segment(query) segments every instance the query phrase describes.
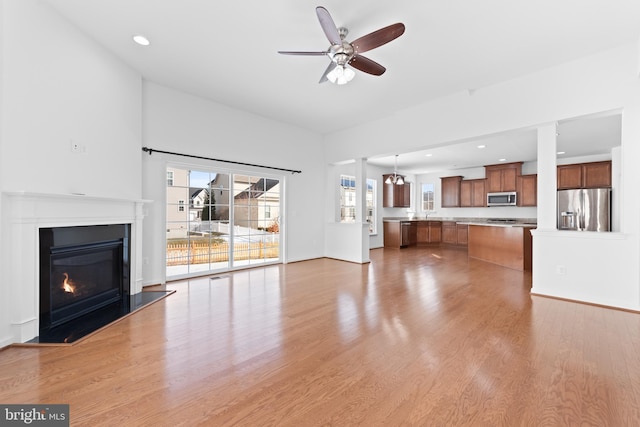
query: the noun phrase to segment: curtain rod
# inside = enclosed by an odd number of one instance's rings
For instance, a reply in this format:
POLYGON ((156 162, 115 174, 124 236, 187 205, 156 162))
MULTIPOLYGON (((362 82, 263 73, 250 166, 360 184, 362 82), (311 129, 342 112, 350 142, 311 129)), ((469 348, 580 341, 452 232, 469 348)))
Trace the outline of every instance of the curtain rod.
POLYGON ((282 171, 290 172, 293 174, 300 173, 303 171, 275 167, 248 163, 219 159, 200 156, 180 153, 166 151, 153 149, 148 147, 142 147, 142 151, 146 152, 150 155, 154 152, 172 155, 194 158, 234 164, 246 166, 250 166, 282 171))

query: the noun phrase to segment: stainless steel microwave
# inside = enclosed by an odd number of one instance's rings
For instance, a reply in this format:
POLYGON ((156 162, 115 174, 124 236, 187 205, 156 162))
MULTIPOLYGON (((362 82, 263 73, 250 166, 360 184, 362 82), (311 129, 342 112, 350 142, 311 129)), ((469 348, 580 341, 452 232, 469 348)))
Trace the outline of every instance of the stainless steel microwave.
POLYGON ((517 200, 517 192, 496 192, 494 193, 487 193, 487 206, 491 207, 492 206, 516 206, 517 200))

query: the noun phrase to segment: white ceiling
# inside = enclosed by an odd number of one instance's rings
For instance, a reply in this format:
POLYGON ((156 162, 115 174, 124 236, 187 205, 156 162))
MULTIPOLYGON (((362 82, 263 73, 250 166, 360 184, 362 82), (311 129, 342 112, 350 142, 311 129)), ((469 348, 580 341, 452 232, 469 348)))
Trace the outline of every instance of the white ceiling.
MULTIPOLYGON (((385 66, 388 71, 379 78, 357 71, 354 80, 343 86, 317 82, 330 60, 325 56, 307 57, 278 55, 277 50, 323 51, 330 47, 315 14, 316 2, 286 0, 256 1, 164 0, 41 0, 56 9, 81 29, 151 81, 185 91, 245 111, 322 133, 327 133, 369 121, 450 93, 480 88, 629 42, 637 41, 640 34, 640 0, 495 0, 472 1, 454 0, 411 0, 352 2, 329 0, 323 2, 337 25, 349 28, 348 41, 395 22, 404 22, 407 31, 400 38, 366 53, 367 57, 385 66), (131 37, 141 33, 150 39, 151 45, 144 48, 133 43, 131 37)), ((493 140, 491 146, 516 138, 536 138, 530 131, 493 140)), ((528 160, 525 155, 518 143, 518 160, 528 160)), ((499 154, 491 153, 511 159, 514 153, 499 154)))
MULTIPOLYGON (((529 162, 537 160, 537 133, 535 128, 485 137, 409 153, 398 154, 397 163, 398 171, 407 174, 419 174, 470 168, 507 162, 529 162)), ((611 149, 621 145, 621 114, 611 112, 559 122, 557 126, 557 139, 558 159, 596 155, 611 155, 611 149)), ((395 156, 369 158, 368 163, 389 168, 395 167, 395 156)))

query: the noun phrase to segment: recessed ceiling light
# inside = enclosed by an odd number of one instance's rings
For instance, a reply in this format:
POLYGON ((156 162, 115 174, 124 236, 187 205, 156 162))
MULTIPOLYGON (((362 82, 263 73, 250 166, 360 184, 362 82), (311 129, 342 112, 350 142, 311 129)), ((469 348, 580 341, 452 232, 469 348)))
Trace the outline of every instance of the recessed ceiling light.
POLYGON ((561 155, 566 153, 563 151, 559 151, 558 150, 557 155, 561 155))
POLYGON ((504 162, 508 159, 504 158, 499 159, 500 162, 504 162))
POLYGON ((433 156, 433 154, 429 153, 424 155, 427 157, 429 157, 433 156))
POLYGON ((150 41, 145 37, 141 35, 135 35, 134 37, 133 35, 133 40, 138 44, 143 46, 147 46, 150 45, 150 41))
POLYGON ((478 149, 482 149, 486 148, 486 145, 478 145, 477 147, 478 149))

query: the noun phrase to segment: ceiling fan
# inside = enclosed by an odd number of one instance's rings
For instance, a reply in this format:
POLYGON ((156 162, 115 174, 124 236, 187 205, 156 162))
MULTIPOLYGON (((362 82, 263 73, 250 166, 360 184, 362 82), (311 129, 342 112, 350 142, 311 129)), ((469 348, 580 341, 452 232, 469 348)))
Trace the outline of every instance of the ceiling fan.
POLYGON ((376 62, 361 55, 363 53, 385 44, 401 36, 405 30, 404 24, 400 23, 393 24, 363 36, 350 43, 345 40, 349 30, 343 27, 337 28, 329 12, 323 6, 317 6, 316 12, 321 26, 331 45, 326 51, 313 52, 295 51, 277 51, 281 54, 308 56, 316 56, 327 55, 332 60, 320 79, 319 84, 328 80, 338 84, 344 84, 351 80, 355 74, 347 65, 366 73, 378 76, 385 72, 386 68, 376 62))

